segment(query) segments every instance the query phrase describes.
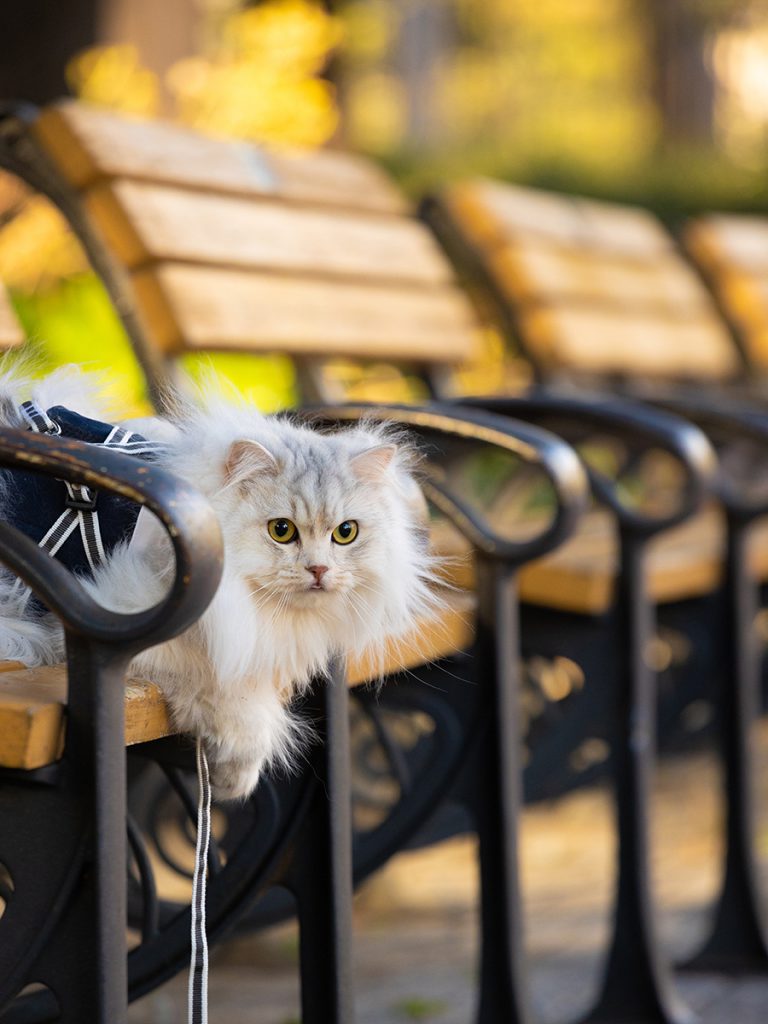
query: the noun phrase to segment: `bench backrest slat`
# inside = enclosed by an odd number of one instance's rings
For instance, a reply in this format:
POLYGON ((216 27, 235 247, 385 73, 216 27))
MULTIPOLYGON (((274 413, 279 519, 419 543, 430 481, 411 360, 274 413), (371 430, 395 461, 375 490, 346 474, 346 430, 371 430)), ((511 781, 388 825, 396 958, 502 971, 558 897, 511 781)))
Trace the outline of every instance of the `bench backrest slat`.
POLYGON ((717 298, 721 310, 739 339, 744 353, 753 369, 764 372, 768 369, 768 218, 760 216, 712 214, 697 218, 688 223, 683 233, 683 242, 690 256, 697 263, 717 298))
POLYGON ((174 356, 186 350, 283 351, 293 356, 398 360, 419 366, 459 363, 475 350, 476 326, 472 309, 456 282, 452 268, 425 227, 408 213, 396 189, 372 162, 338 152, 267 152, 255 146, 207 137, 176 125, 132 119, 69 101, 43 111, 35 127, 36 137, 70 185, 80 190, 90 220, 115 261, 131 276, 137 306, 152 345, 174 356))
POLYGON ((345 277, 388 280, 417 285, 449 286, 454 282, 451 270, 422 226, 410 218, 295 206, 267 198, 257 202, 231 196, 201 193, 121 179, 89 191, 86 202, 89 210, 120 259, 130 268, 157 261, 179 261, 309 275, 326 274, 345 277))
POLYGON ((422 361, 459 361, 466 350, 466 334, 472 330, 471 316, 461 295, 451 292, 435 292, 341 283, 330 280, 281 277, 261 273, 167 263, 154 269, 139 271, 134 278, 138 304, 150 326, 154 340, 166 353, 177 354, 184 350, 283 351, 292 355, 324 356, 330 354, 362 358, 411 361, 418 341, 422 361))
POLYGON ((475 233, 486 241, 503 243, 512 235, 521 235, 553 244, 570 245, 578 249, 592 249, 616 256, 645 260, 649 254, 669 253, 673 248, 671 240, 658 223, 644 210, 531 189, 485 179, 478 179, 449 189, 452 204, 463 207, 463 216, 468 229, 474 224, 475 233))
POLYGON ((526 351, 543 372, 560 371, 645 377, 722 379, 737 375, 740 360, 729 333, 697 274, 688 266, 659 222, 644 210, 552 194, 479 179, 449 188, 439 199, 436 207, 470 266, 488 284, 496 302, 504 306, 526 351))
POLYGON ((130 117, 71 101, 63 101, 43 110, 35 125, 35 133, 67 181, 80 190, 104 178, 126 177, 245 197, 280 195, 289 200, 379 211, 383 213, 404 213, 406 208, 401 196, 375 164, 352 154, 326 150, 308 152, 287 150, 271 152, 243 142, 213 138, 176 124, 130 117))

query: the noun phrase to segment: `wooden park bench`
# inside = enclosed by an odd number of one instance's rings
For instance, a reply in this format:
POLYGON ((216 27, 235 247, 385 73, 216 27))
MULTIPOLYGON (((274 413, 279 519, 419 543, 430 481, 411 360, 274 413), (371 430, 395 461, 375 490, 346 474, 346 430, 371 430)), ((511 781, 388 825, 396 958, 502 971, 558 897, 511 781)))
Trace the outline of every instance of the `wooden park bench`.
MULTIPOLYGON (((714 654, 723 678, 716 700, 728 799, 727 853, 712 933, 695 962, 700 968, 763 969, 768 963, 768 943, 757 878, 749 752, 759 684, 759 650, 755 629, 760 584, 765 589, 768 503, 761 482, 765 476, 768 418, 754 397, 743 399, 750 374, 759 376, 765 356, 764 258, 760 247, 768 232, 756 220, 712 215, 690 224, 684 234, 685 249, 696 257, 714 296, 673 238, 648 211, 538 191, 493 181, 477 180, 454 185, 425 204, 425 214, 487 314, 531 363, 541 385, 574 388, 585 384, 638 396, 686 415, 705 429, 721 457, 717 510, 710 505, 684 527, 688 545, 688 564, 682 556, 680 586, 661 596, 660 619, 687 617, 692 636, 701 648, 705 630, 718 641, 714 654), (707 609, 681 603, 694 594, 704 551, 719 570, 705 582, 700 594, 717 584, 718 596, 707 609)), ((483 407, 512 412, 515 404, 478 401, 483 407)), ((554 559, 566 558, 565 548, 554 559)))
MULTIPOLYGON (((0 164, 52 199, 68 219, 116 305, 157 402, 181 352, 203 350, 279 351, 294 357, 305 391, 312 391, 320 356, 441 365, 461 360, 474 345, 473 314, 435 245, 378 171, 356 158, 333 154, 267 156, 250 147, 207 139, 179 128, 131 121, 66 103, 27 123, 13 115, 3 123, 0 164)), ((128 840, 131 856, 127 908, 139 938, 127 961, 131 999, 183 968, 189 949, 189 913, 183 898, 158 895, 147 845, 163 841, 152 829, 151 807, 159 792, 179 799, 182 820, 194 804, 188 788, 189 746, 173 732, 157 687, 136 679, 112 696, 107 744, 93 660, 101 649, 83 626, 86 652, 69 665, 68 706, 64 669, 25 670, 9 665, 0 680, 0 818, 25 824, 3 834, 0 858, 14 877, 74 875, 93 860, 95 872, 81 871, 71 896, 51 909, 50 885, 37 897, 16 883, 0 924, 0 1020, 42 1019, 114 1023, 123 1018, 124 839, 120 742, 130 743, 128 840), (53 809, 70 768, 70 750, 86 731, 98 753, 69 801, 78 810, 61 858, 55 858, 61 815, 36 812, 29 795, 40 791, 53 809), (90 732, 79 713, 82 673, 97 717, 90 732), (69 950, 84 962, 74 985, 67 974, 69 950), (49 989, 13 999, 28 981, 41 981, 49 989)), ((427 496, 467 539, 476 555, 475 590, 446 590, 446 607, 437 622, 416 626, 413 641, 392 656, 391 669, 411 668, 414 676, 382 691, 381 711, 363 692, 356 699, 384 754, 395 766, 398 792, 374 826, 356 836, 354 872, 359 879, 398 849, 431 813, 463 764, 470 809, 478 820, 486 886, 510 892, 510 900, 485 909, 484 930, 512 936, 516 927, 514 852, 517 805, 515 686, 518 659, 514 632, 516 568, 566 537, 585 499, 584 471, 568 446, 544 431, 500 417, 441 406, 378 406, 374 411, 358 405, 318 408, 312 418, 334 424, 369 414, 403 423, 422 441, 436 469, 425 484, 427 496), (497 525, 471 489, 486 454, 507 460, 510 485, 544 496, 548 515, 525 519, 527 534, 518 540, 504 532, 520 518, 517 508, 497 525), (400 749, 387 731, 385 717, 418 712, 400 749)), ((324 687, 309 708, 321 737, 307 770, 290 779, 266 778, 246 806, 220 808, 225 827, 210 857, 208 925, 212 939, 236 925, 275 880, 295 896, 301 928, 302 1020, 317 1024, 352 1020, 348 956, 350 920, 349 781, 346 687, 324 687)), ((484 1001, 517 998, 515 971, 501 945, 488 942, 484 958, 484 1001)), ((0 441, 1 459, 41 460, 46 439, 15 436, 0 441)), ((147 484, 148 500, 168 518, 169 489, 158 498, 147 484)), ((369 667, 348 666, 348 683, 369 679, 369 667)), ((75 446, 81 474, 94 472, 86 451, 75 446)), ((0 550, 14 568, 19 566, 0 529, 0 550)), ((62 470, 53 443, 49 471, 62 470)), ((188 555, 182 523, 177 541, 188 555)))

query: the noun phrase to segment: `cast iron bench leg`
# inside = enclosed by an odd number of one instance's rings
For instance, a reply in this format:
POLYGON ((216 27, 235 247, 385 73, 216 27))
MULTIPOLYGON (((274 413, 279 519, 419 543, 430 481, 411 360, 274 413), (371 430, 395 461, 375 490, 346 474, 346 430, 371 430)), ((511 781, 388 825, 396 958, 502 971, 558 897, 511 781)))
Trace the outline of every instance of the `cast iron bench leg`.
POLYGON ((514 568, 477 558, 478 626, 476 648, 478 685, 485 690, 480 702, 482 719, 478 731, 470 798, 479 840, 481 891, 481 952, 478 1024, 527 1024, 531 1021, 522 930, 522 910, 519 887, 518 830, 521 801, 519 646, 519 612, 514 568))
POLYGON ((94 800, 92 819, 95 827, 94 852, 96 979, 93 1020, 98 1024, 121 1024, 127 1013, 127 954, 125 934, 127 923, 125 876, 127 858, 125 822, 126 818, 126 780, 124 718, 124 680, 126 660, 117 668, 114 657, 94 646, 70 638, 68 664, 70 677, 81 680, 70 698, 67 726, 71 744, 87 756, 82 769, 91 773, 90 783, 94 800))
POLYGON ((323 681, 319 696, 323 713, 319 725, 322 748, 322 769, 291 871, 291 884, 297 899, 300 937, 302 1024, 352 1024, 354 1017, 351 960, 352 910, 352 847, 348 689, 342 668, 335 664, 330 682, 323 681))
MULTIPOLYGON (((85 852, 71 893, 65 895, 61 915, 41 951, 25 970, 26 977, 46 984, 59 1004, 54 1007, 45 993, 29 996, 31 1016, 24 1016, 23 1002, 10 1011, 10 1020, 58 1021, 62 1024, 124 1024, 127 1015, 126 878, 126 783, 124 726, 124 677, 127 660, 109 649, 70 635, 68 639, 68 679, 78 681, 69 687, 66 745, 62 765, 63 784, 82 813, 67 825, 83 830, 79 842, 85 852)), ((61 846, 67 847, 55 830, 61 827, 54 814, 49 825, 44 820, 37 823, 38 839, 45 844, 41 856, 55 858, 61 846)))
POLYGON ((656 681, 645 656, 653 631, 653 610, 645 592, 644 573, 646 539, 624 528, 620 533, 621 564, 617 584, 619 650, 624 652, 624 678, 619 681, 613 746, 618 844, 618 875, 611 944, 600 998, 586 1019, 592 1024, 621 1024, 629 1020, 643 1024, 675 1024, 690 1019, 690 1014, 674 993, 671 970, 660 947, 650 876, 650 849, 649 816, 655 745, 656 681))
POLYGON ((752 732, 759 713, 760 660, 755 631, 755 620, 759 606, 758 586, 748 571, 748 525, 736 515, 729 515, 725 588, 725 669, 719 701, 720 738, 726 801, 726 844, 724 873, 711 932, 701 951, 685 967, 694 970, 767 971, 768 967, 768 930, 762 909, 755 852, 755 811, 751 763, 752 732))

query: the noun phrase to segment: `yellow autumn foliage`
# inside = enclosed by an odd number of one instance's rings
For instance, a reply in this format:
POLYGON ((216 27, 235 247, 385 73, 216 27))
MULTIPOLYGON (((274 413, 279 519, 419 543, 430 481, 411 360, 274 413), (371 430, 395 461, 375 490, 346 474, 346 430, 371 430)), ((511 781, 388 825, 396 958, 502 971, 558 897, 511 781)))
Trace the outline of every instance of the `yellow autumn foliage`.
POLYGON ((84 101, 128 113, 150 116, 156 113, 159 107, 160 89, 157 77, 152 71, 142 66, 137 49, 130 45, 116 45, 104 47, 95 47, 81 53, 71 60, 66 71, 67 82, 74 93, 84 101))
MULTIPOLYGON (((342 37, 341 23, 310 0, 272 0, 257 7, 235 13, 225 20, 219 39, 211 52, 177 61, 168 71, 164 83, 174 102, 176 119, 200 130, 256 142, 310 146, 322 145, 337 130, 338 114, 333 86, 320 76, 330 54, 342 37)), ((158 112, 162 84, 152 71, 142 66, 136 48, 129 46, 94 47, 75 57, 68 68, 68 81, 75 94, 88 102, 118 110, 146 115, 158 112)))
POLYGON ((15 216, 0 229, 0 279, 7 288, 31 292, 54 285, 63 279, 87 270, 87 262, 77 241, 69 230, 61 214, 42 196, 30 196, 15 216))
POLYGON ((272 0, 264 5, 234 14, 227 20, 219 45, 211 55, 191 58, 177 63, 168 73, 167 84, 176 102, 178 119, 199 129, 253 141, 311 146, 322 145, 335 131, 339 120, 333 86, 318 76, 341 37, 340 23, 315 4, 303 0, 272 0))

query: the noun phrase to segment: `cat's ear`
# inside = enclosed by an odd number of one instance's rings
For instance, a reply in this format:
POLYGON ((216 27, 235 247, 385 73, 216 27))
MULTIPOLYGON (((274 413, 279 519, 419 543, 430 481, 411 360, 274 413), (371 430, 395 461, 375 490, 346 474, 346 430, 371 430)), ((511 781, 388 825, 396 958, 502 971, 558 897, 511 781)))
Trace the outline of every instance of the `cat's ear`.
POLYGON ((265 446, 255 440, 247 439, 240 439, 232 443, 227 454, 224 465, 225 485, 241 484, 252 478, 261 474, 276 474, 279 468, 276 458, 265 446))
POLYGON ((380 445, 366 450, 352 457, 350 463, 353 471, 358 478, 365 482, 376 482, 381 480, 396 454, 396 445, 380 445))

